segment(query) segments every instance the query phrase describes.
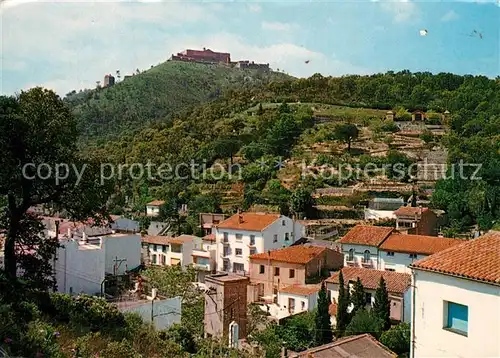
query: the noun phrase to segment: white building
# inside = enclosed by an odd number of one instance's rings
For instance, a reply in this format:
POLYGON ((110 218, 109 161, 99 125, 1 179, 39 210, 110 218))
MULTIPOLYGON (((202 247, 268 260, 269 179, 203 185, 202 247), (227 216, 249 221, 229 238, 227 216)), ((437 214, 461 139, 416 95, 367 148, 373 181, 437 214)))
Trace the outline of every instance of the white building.
POLYGON ((374 198, 369 202, 368 207, 364 209, 365 220, 379 220, 396 219, 396 214, 395 216, 394 211, 398 209, 405 204, 403 198, 374 198))
POLYGON ((142 245, 144 250, 146 250, 146 260, 148 264, 164 266, 171 266, 175 265, 188 266, 193 263, 193 252, 194 242, 202 239, 189 235, 181 235, 177 237, 159 236, 146 236, 142 238, 142 245))
POLYGON ((371 268, 382 270, 411 273, 409 265, 418 260, 425 257, 459 244, 464 241, 458 239, 419 235, 400 234, 392 228, 387 227, 365 226, 359 225, 351 229, 340 241, 342 247, 342 251, 345 256, 345 266, 371 268))
POLYGON ((412 308, 412 335, 411 358, 430 357, 500 357, 500 232, 492 232, 476 239, 458 245, 425 258, 413 264, 413 284, 415 288, 414 304, 412 308))
POLYGON ((261 253, 271 250, 289 246, 304 235, 304 226, 288 217, 277 214, 244 212, 236 214, 214 226, 213 231, 215 235, 217 246, 217 270, 229 272, 244 273, 249 271, 249 256, 256 253, 261 253))
POLYGON ((155 217, 159 215, 160 213, 160 209, 165 203, 165 201, 157 200, 156 200, 146 204, 146 215, 148 216, 155 217))
POLYGON ((318 297, 318 293, 322 286, 318 284, 310 284, 308 285, 292 285, 281 288, 278 292, 277 304, 265 304, 269 307, 269 311, 271 318, 280 319, 303 312, 314 310, 316 306, 318 297))
MULTIPOLYGON (((384 278, 389 295, 390 305, 390 319, 396 321, 410 322, 411 318, 411 275, 404 273, 385 271, 355 267, 344 267, 342 271, 345 285, 349 287, 352 293, 354 283, 359 278, 364 288, 367 308, 370 309, 373 305, 375 296, 375 292, 379 285, 381 276, 384 278)), ((325 281, 332 303, 335 307, 338 302, 339 280, 339 272, 337 272, 325 281)), ((336 315, 336 309, 330 314, 336 315)), ((335 320, 333 317, 333 322, 335 325, 335 320)))
POLYGON ((69 238, 65 237, 60 240, 62 246, 57 251, 55 263, 55 272, 58 291, 66 293, 80 293, 95 294, 101 292, 101 285, 107 274, 120 275, 140 265, 140 257, 141 253, 140 236, 136 234, 114 233, 96 236, 87 236, 84 230, 82 236, 73 235, 69 238))

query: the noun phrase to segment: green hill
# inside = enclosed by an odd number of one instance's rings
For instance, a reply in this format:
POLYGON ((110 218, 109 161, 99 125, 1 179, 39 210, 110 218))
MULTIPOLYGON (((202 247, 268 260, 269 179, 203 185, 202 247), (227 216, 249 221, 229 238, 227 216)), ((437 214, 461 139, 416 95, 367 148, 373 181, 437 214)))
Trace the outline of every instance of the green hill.
POLYGON ((291 78, 285 74, 274 72, 263 72, 255 70, 244 70, 231 68, 221 65, 210 65, 180 62, 165 62, 144 72, 125 79, 112 87, 85 91, 80 93, 70 94, 64 99, 72 108, 80 126, 80 131, 84 139, 95 138, 107 139, 115 137, 121 134, 130 133, 136 129, 155 122, 167 120, 175 113, 214 99, 231 89, 260 86, 270 81, 291 78))

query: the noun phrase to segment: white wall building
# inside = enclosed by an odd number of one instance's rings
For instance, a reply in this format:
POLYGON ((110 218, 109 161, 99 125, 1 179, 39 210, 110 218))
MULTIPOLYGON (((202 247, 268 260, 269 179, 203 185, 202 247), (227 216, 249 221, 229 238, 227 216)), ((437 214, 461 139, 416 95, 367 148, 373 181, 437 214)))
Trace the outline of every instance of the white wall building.
POLYGON ((188 266, 193 263, 193 249, 195 241, 199 240, 201 243, 201 238, 189 235, 181 235, 177 237, 159 236, 146 236, 142 238, 142 244, 143 248, 146 252, 147 263, 152 265, 169 266, 177 265, 188 266))
POLYGON ((159 215, 161 207, 165 204, 165 202, 160 200, 156 200, 146 204, 146 215, 148 216, 155 217, 159 215))
POLYGON ((135 234, 112 233, 107 235, 88 237, 84 231, 82 236, 74 236, 60 240, 62 247, 58 248, 55 263, 56 280, 59 292, 97 294, 101 289, 101 285, 107 273, 117 275, 124 274, 127 270, 135 268, 140 265, 140 236, 135 234))
MULTIPOLYGON (((384 278, 389 295, 390 305, 390 316, 392 320, 397 321, 410 322, 411 318, 411 275, 404 273, 377 270, 354 267, 344 267, 342 271, 344 279, 344 283, 352 292, 354 282, 359 278, 364 288, 367 309, 371 308, 375 300, 375 292, 379 285, 381 276, 384 278)), ((329 293, 332 303, 338 303, 339 279, 339 272, 335 272, 331 277, 326 280, 327 289, 329 293)))
POLYGON ((412 335, 411 358, 444 357, 500 357, 500 236, 500 232, 493 232, 423 259, 413 264, 413 284, 415 288, 414 304, 412 308, 412 335))
POLYGON ((339 241, 342 247, 342 251, 345 256, 345 266, 369 268, 381 270, 410 273, 411 269, 409 267, 412 263, 420 259, 464 242, 458 239, 419 235, 400 234, 392 228, 388 227, 365 226, 359 225, 352 229, 339 241))
POLYGON ((217 270, 221 271, 242 273, 249 271, 249 256, 256 253, 261 253, 271 250, 289 246, 303 236, 305 230, 303 225, 285 216, 279 214, 257 213, 246 212, 234 215, 213 227, 213 232, 215 235, 217 246, 217 270))
POLYGON ((279 319, 303 312, 308 311, 313 311, 317 305, 318 293, 322 285, 309 284, 311 285, 293 285, 281 288, 278 293, 277 305, 271 305, 270 313, 273 318, 279 319))
POLYGON ((379 220, 396 219, 396 214, 395 216, 394 211, 398 209, 405 204, 403 198, 373 198, 369 203, 368 207, 364 209, 365 220, 379 220))

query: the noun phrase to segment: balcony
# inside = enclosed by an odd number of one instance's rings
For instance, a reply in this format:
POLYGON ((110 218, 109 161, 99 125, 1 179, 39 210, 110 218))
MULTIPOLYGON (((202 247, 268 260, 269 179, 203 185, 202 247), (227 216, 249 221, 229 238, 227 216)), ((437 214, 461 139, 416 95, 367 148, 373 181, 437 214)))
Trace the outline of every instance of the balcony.
POLYGON ((210 266, 209 264, 200 264, 197 263, 193 264, 194 269, 202 271, 211 271, 210 266))
POLYGON ((356 258, 354 257, 352 257, 346 256, 346 265, 349 266, 357 266, 356 262, 356 258))
POLYGON ((362 266, 365 268, 373 268, 373 260, 369 259, 368 260, 363 258, 361 261, 362 266))

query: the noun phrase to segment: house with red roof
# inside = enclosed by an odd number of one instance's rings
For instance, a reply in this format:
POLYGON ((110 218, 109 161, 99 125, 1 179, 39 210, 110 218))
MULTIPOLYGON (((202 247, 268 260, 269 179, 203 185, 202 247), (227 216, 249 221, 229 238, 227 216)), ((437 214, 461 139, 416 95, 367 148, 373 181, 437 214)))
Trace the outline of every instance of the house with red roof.
POLYGON ((246 274, 249 270, 249 256, 258 253, 264 253, 268 251, 289 246, 302 237, 304 233, 304 226, 290 218, 276 213, 250 212, 243 212, 234 215, 213 226, 212 232, 215 236, 217 251, 217 267, 218 271, 246 274))
MULTIPOLYGON (((384 278, 389 295, 390 305, 390 318, 394 321, 399 321, 410 322, 411 318, 411 274, 405 273, 369 269, 358 267, 345 267, 341 270, 344 278, 344 283, 352 292, 354 283, 359 278, 364 288, 366 301, 366 308, 370 309, 374 302, 375 292, 380 282, 381 277, 384 278)), ((330 313, 332 316, 332 322, 335 323, 336 310, 336 306, 338 302, 339 280, 339 276, 340 272, 336 272, 326 280, 327 289, 331 299, 330 313)))
POLYGON ((151 217, 155 217, 160 215, 160 210, 163 205, 165 205, 165 201, 161 200, 155 200, 146 204, 146 215, 151 217))
POLYGON ((345 266, 355 267, 372 268, 380 270, 411 273, 409 266, 414 262, 425 257, 459 244, 463 242, 459 239, 401 233, 393 228, 361 225, 358 225, 353 228, 342 238, 338 241, 341 245, 343 254, 345 255, 345 266))
POLYGON ((436 236, 437 234, 438 216, 430 209, 426 207, 419 207, 403 206, 393 212, 396 219, 396 228, 399 232, 403 233, 421 235, 427 235, 436 236))
POLYGON ((412 282, 416 293, 413 298, 411 337, 412 342, 410 356, 415 358, 432 357, 500 357, 500 231, 488 233, 476 239, 469 240, 414 262, 411 266, 413 271, 412 282))

